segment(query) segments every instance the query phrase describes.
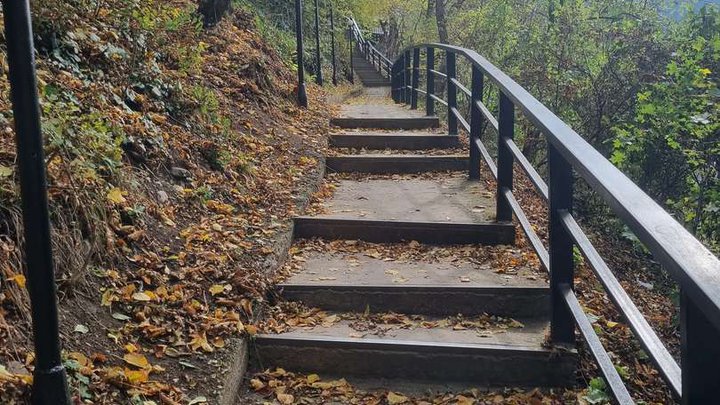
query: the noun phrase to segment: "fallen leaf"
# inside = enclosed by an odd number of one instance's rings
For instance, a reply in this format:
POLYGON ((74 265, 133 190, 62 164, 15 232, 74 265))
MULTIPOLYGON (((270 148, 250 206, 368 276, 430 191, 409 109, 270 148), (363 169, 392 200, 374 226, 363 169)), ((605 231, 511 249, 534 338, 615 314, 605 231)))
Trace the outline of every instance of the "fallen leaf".
POLYGON ((293 403, 294 401, 294 396, 289 394, 281 393, 277 393, 277 400, 282 404, 288 405, 293 403))
POLYGON ((8 278, 8 280, 14 281, 19 287, 24 288, 26 287, 26 277, 22 274, 18 274, 8 278))
POLYGON ((0 165, 0 178, 9 177, 13 174, 13 168, 11 167, 0 165))
POLYGON ((118 188, 113 188, 108 192, 107 197, 108 201, 118 205, 123 203, 127 201, 126 200, 123 195, 124 194, 122 190, 118 188))
POLYGON ((77 324, 74 328, 74 332, 85 334, 89 332, 89 328, 86 326, 81 324, 77 324))
POLYGON ((128 353, 123 356, 124 361, 129 364, 143 369, 151 368, 150 364, 146 357, 141 354, 137 353, 128 353))
POLYGON ((224 286, 217 284, 213 285, 209 288, 210 293, 214 296, 224 292, 225 288, 224 286))
POLYGON ((408 402, 409 400, 408 398, 402 395, 394 393, 395 392, 390 392, 387 394, 387 398, 388 404, 392 405, 401 404, 408 402))

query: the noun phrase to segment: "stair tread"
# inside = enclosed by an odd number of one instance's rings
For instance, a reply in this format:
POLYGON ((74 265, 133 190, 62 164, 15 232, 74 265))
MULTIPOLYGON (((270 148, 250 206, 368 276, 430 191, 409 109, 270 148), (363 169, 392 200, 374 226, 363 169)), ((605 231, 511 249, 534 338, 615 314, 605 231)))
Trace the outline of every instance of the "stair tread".
POLYGON ((389 131, 385 132, 375 131, 344 131, 336 133, 330 135, 333 137, 340 136, 372 137, 406 137, 410 138, 415 137, 450 138, 457 139, 457 137, 446 134, 426 131, 389 131))
POLYGON ((475 181, 469 181, 464 174, 438 176, 432 179, 408 177, 399 179, 339 180, 332 198, 323 203, 323 213, 316 216, 320 218, 349 218, 353 219, 469 223, 485 223, 493 220, 495 203, 493 194, 489 192, 483 183, 475 181))
POLYGON ((365 287, 406 289, 416 287, 431 287, 439 289, 460 288, 468 289, 479 288, 509 288, 518 287, 547 289, 547 284, 544 279, 544 273, 529 267, 514 268, 511 272, 497 272, 492 263, 476 264, 453 256, 437 258, 436 262, 432 263, 409 259, 388 260, 370 257, 366 254, 377 254, 377 252, 340 253, 311 251, 304 254, 300 271, 286 279, 280 286, 301 285, 322 286, 365 287))
POLYGON ((346 105, 342 106, 339 118, 378 119, 398 118, 411 119, 437 119, 437 117, 428 117, 422 112, 393 104, 355 104, 351 105, 346 105))
MULTIPOLYGON (((459 330, 451 326, 426 327, 415 325, 422 321, 412 321, 412 326, 404 323, 402 315, 388 314, 387 316, 398 316, 400 324, 376 324, 372 321, 356 320, 341 320, 331 325, 299 328, 284 333, 257 335, 258 338, 277 340, 312 341, 319 343, 346 343, 350 345, 381 345, 394 346, 411 350, 470 349, 541 351, 549 351, 544 345, 547 321, 535 320, 505 320, 502 327, 492 324, 486 327, 471 327, 459 330)), ((427 323, 441 322, 443 318, 423 317, 427 323)))

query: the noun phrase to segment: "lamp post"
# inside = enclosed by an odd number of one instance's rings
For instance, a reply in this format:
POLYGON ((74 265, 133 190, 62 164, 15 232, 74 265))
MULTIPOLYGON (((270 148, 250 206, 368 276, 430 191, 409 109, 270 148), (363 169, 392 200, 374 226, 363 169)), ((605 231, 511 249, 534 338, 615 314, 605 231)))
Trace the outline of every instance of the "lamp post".
POLYGON ((17 155, 22 203, 25 244, 24 252, 32 314, 35 364, 32 394, 32 403, 37 405, 70 404, 66 373, 61 360, 57 298, 52 251, 47 189, 45 160, 40 122, 40 115, 31 20, 28 0, 6 0, 2 2, 4 18, 12 102, 17 146, 17 155))
POLYGON ((332 49, 331 48, 332 54, 332 81, 334 86, 337 86, 337 72, 336 49, 335 33, 334 14, 334 10, 331 4, 330 11, 331 37, 332 49))
POLYGON ((316 83, 321 86, 323 85, 322 63, 320 43, 320 33, 319 10, 319 0, 315 0, 315 28, 316 50, 316 62, 317 68, 316 83))
POLYGON ((296 16, 296 32, 297 54, 298 82, 298 105, 301 107, 308 108, 308 103, 304 73, 304 55, 303 32, 303 9, 302 0, 295 0, 296 16))

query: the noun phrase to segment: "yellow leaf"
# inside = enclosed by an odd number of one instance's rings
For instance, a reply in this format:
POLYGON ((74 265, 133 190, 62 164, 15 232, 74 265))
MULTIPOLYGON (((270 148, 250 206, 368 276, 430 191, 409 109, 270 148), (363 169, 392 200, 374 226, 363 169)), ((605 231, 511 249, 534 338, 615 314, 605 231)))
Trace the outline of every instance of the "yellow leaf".
POLYGON ((257 379, 251 379, 250 384, 251 382, 251 387, 256 391, 258 391, 265 387, 265 385, 261 380, 257 379))
POLYGON ((144 302, 151 301, 152 298, 146 293, 144 292, 137 292, 132 295, 132 298, 137 301, 142 301, 144 302))
POLYGON ((294 401, 294 396, 289 394, 279 393, 277 393, 277 399, 281 404, 288 405, 292 404, 294 401))
POLYGON ((68 355, 68 357, 77 361, 79 365, 85 367, 89 365, 90 364, 89 360, 84 354, 77 352, 73 352, 68 355))
POLYGON ((151 366, 147 359, 142 354, 134 353, 128 353, 123 356, 125 362, 134 366, 145 369, 151 368, 151 366))
POLYGON ((247 325, 246 324, 245 329, 250 336, 253 336, 257 334, 258 330, 256 326, 251 325, 247 325))
POLYGON ((223 292, 224 290, 224 286, 217 284, 213 285, 212 285, 209 290, 212 295, 214 296, 219 294, 223 292))
POLYGON ((19 287, 24 288, 25 288, 26 284, 26 278, 23 274, 19 274, 8 278, 8 280, 11 280, 15 282, 19 287))
POLYGON ((613 328, 618 325, 618 323, 613 321, 609 321, 608 320, 607 325, 609 328, 613 328))
POLYGON ((113 301, 115 300, 112 291, 108 289, 103 294, 101 300, 101 306, 110 306, 113 301))
POLYGON ((316 374, 311 374, 307 376, 307 381, 310 385, 311 384, 320 380, 320 377, 316 374))
POLYGON ((118 188, 114 188, 109 191, 107 195, 107 199, 111 202, 118 205, 123 203, 127 201, 126 200, 123 195, 124 194, 122 190, 118 188))
POLYGON ((193 339, 190 343, 191 348, 195 351, 201 348, 207 352, 213 352, 214 348, 210 345, 206 338, 206 334, 204 333, 194 335, 193 339))
POLYGON ((402 395, 394 393, 395 392, 389 392, 387 395, 387 400, 390 405, 394 405, 401 404, 408 402, 409 400, 408 398, 402 395))
POLYGON ((148 381, 149 375, 149 370, 132 370, 125 368, 124 373, 125 376, 128 380, 130 384, 140 384, 148 381))

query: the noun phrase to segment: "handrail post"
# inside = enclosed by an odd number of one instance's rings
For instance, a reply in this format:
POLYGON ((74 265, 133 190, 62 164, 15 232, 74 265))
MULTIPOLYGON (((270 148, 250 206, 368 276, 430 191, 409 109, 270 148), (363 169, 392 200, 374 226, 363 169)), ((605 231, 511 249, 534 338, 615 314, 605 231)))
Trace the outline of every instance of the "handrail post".
POLYGON ((497 174, 496 221, 507 222, 512 221, 512 209, 509 202, 505 197, 503 191, 506 188, 512 191, 513 187, 513 173, 514 157, 509 147, 507 146, 506 141, 514 139, 515 109, 511 100, 501 91, 499 99, 499 126, 497 147, 498 151, 497 174))
POLYGON ((480 180, 480 161, 481 155, 476 142, 481 140, 484 115, 477 104, 483 101, 484 83, 484 77, 482 71, 474 65, 472 71, 471 106, 471 129, 470 133, 469 178, 472 180, 480 180))
POLYGON ((304 108, 308 108, 308 103, 304 73, 304 54, 303 31, 303 7, 302 0, 295 0, 296 16, 296 34, 298 81, 298 105, 304 108))
POLYGON ((350 64, 350 69, 349 76, 348 78, 351 84, 354 84, 354 46, 355 46, 353 38, 352 39, 352 35, 349 41, 350 64))
POLYGON ((686 293, 681 292, 680 307, 681 336, 682 394, 682 404, 705 404, 716 403, 720 386, 720 344, 720 333, 705 315, 689 297, 686 293))
POLYGON ((420 48, 415 48, 413 52, 412 84, 411 105, 411 109, 416 110, 418 107, 418 92, 419 84, 420 62, 420 48))
POLYGON ((453 109, 457 109, 457 88, 452 81, 456 76, 456 55, 451 51, 446 51, 446 63, 448 110, 448 121, 449 135, 458 135, 458 120, 453 111, 453 109))
POLYGON ((426 50, 426 68, 427 72, 426 103, 426 116, 435 116, 435 103, 433 97, 435 90, 435 77, 433 72, 432 72, 435 68, 435 49, 429 46, 426 50))
POLYGON ((397 78, 398 64, 397 62, 392 65, 392 66, 390 70, 390 74, 391 90, 392 98, 395 103, 399 103, 398 90, 398 82, 397 78))
POLYGON ((573 345, 575 341, 575 327, 573 316, 565 302, 560 287, 563 283, 572 287, 574 274, 573 241, 571 236, 562 225, 561 214, 564 211, 572 213, 573 187, 573 180, 572 167, 553 145, 548 145, 549 184, 549 246, 550 268, 551 308, 551 328, 550 339, 552 344, 573 345))
POLYGON ((409 50, 405 52, 404 65, 404 71, 403 73, 405 78, 404 83, 404 103, 407 104, 411 102, 411 89, 409 88, 411 84, 411 54, 409 50))
POLYGON ((398 97, 401 103, 405 103, 405 82, 406 76, 404 71, 405 67, 405 55, 404 52, 400 58, 400 62, 398 68, 398 82, 399 86, 398 91, 398 97))
POLYGON ((334 16, 334 8, 331 4, 330 9, 330 15, 331 37, 331 43, 332 71, 332 82, 334 86, 337 86, 338 81, 337 80, 337 72, 336 49, 335 29, 334 16))
POLYGON ((28 0, 2 1, 5 29, 9 78, 13 113, 22 208, 24 245, 23 253, 26 266, 27 285, 31 306, 35 362, 32 396, 32 404, 70 404, 66 372, 62 362, 57 304, 57 293, 54 270, 47 188, 46 167, 41 126, 30 9, 28 0))

